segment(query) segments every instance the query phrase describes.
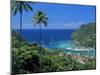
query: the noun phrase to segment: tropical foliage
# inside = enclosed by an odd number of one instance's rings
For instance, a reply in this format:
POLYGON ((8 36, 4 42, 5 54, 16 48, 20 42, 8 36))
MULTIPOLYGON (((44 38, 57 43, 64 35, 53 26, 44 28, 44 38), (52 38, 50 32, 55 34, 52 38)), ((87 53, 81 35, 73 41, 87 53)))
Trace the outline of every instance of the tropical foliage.
POLYGON ((95 48, 96 46, 96 24, 94 23, 87 23, 89 24, 85 24, 81 25, 81 27, 75 31, 72 35, 72 37, 75 41, 77 43, 81 46, 86 47, 90 47, 95 48))
POLYGON ((23 71, 21 68, 23 67, 21 67, 22 65, 21 66, 22 60, 20 63, 20 51, 22 48, 23 44, 27 44, 26 43, 23 39, 23 42, 21 37, 22 29, 23 25, 22 27, 23 20, 22 15, 23 11, 29 12, 28 11, 30 10, 31 11, 34 9, 29 5, 32 3, 22 2, 24 1, 11 0, 11 6, 12 14, 15 16, 19 11, 20 16, 20 20, 19 23, 20 21, 20 26, 19 31, 20 29, 19 34, 21 36, 14 37, 17 35, 16 34, 16 33, 13 32, 12 34, 13 36, 14 34, 15 36, 11 37, 13 38, 12 39, 12 42, 13 40, 12 45, 12 50, 13 48, 12 53, 12 62, 15 64, 12 64, 12 70, 17 73, 17 71, 18 73, 20 68, 21 70, 20 71, 22 70, 23 71), (17 67, 15 68, 13 70, 13 67, 17 67), (17 39, 17 40, 16 41, 16 39, 17 39), (16 47, 17 47, 17 48, 16 49, 16 47), (17 57, 16 58, 16 56, 17 56, 17 57), (14 62, 15 61, 17 62, 14 62))
POLYGON ((64 52, 61 50, 50 50, 46 48, 44 48, 37 44, 30 44, 24 40, 24 39, 19 36, 19 34, 13 31, 12 32, 12 73, 16 74, 27 73, 32 73, 47 72, 51 72, 64 71, 79 70, 91 69, 95 69, 96 67, 95 58, 83 57, 80 56, 80 57, 82 60, 77 59, 73 58, 76 56, 69 54, 68 54, 64 52), (20 49, 19 51, 18 40, 21 39, 22 39, 20 47, 20 49), (40 65, 41 63, 41 67, 40 65))
MULTIPOLYGON (((12 14, 15 16, 19 11, 20 17, 19 26, 20 24, 19 28, 20 32, 19 30, 20 37, 22 35, 22 31, 23 25, 22 26, 23 22, 23 18, 22 15, 23 11, 29 12, 27 11, 33 11, 33 9, 30 4, 34 4, 32 3, 30 3, 21 1, 11 0, 11 6, 12 14)), ((19 46, 21 43, 21 39, 19 39, 19 46)), ((19 48, 20 50, 20 45, 19 48)))
MULTIPOLYGON (((41 41, 41 36, 43 35, 41 33, 42 31, 41 25, 43 24, 44 25, 47 26, 47 23, 48 23, 48 17, 46 16, 46 13, 42 11, 40 11, 41 10, 37 11, 37 13, 33 17, 32 21, 34 25, 36 25, 39 24, 40 25, 40 31, 41 31, 40 33, 40 41, 41 41)), ((41 58, 40 58, 40 69, 41 69, 41 58)), ((41 47, 40 47, 40 50, 41 50, 41 47)), ((41 44, 41 42, 40 43, 41 44)), ((41 56, 40 57, 41 57, 41 56)))
MULTIPOLYGON (((14 16, 19 12, 20 16, 20 33, 18 33, 14 31, 12 31, 12 63, 12 73, 14 74, 31 73, 48 72, 68 71, 77 70, 96 69, 96 60, 97 59, 88 57, 73 55, 67 53, 62 50, 58 50, 58 49, 51 50, 47 48, 45 48, 40 45, 35 43, 31 44, 27 42, 24 38, 21 37, 22 26, 22 22, 23 20, 22 15, 23 11, 32 11, 33 9, 30 5, 31 3, 20 1, 12 0, 11 2, 12 12, 14 16)), ((87 25, 83 25, 79 28, 81 29, 75 30, 77 31, 73 33, 72 38, 76 41, 82 46, 89 47, 95 47, 95 23, 91 23, 87 25)), ((33 17, 32 20, 34 25, 40 25, 40 29, 41 29, 41 25, 43 25, 47 26, 48 22, 48 18, 45 12, 39 10, 33 17)), ((40 40, 41 38, 41 32, 40 34, 40 40)))
POLYGON ((26 12, 30 10, 31 11, 34 9, 29 5, 31 4, 33 3, 30 3, 21 1, 11 0, 11 6, 13 14, 14 15, 15 15, 19 12, 21 15, 25 9, 26 12))
POLYGON ((48 22, 48 16, 47 18, 46 13, 40 10, 39 11, 38 10, 36 14, 35 12, 35 16, 34 14, 32 21, 34 25, 39 24, 41 28, 41 24, 45 25, 46 27, 48 22))

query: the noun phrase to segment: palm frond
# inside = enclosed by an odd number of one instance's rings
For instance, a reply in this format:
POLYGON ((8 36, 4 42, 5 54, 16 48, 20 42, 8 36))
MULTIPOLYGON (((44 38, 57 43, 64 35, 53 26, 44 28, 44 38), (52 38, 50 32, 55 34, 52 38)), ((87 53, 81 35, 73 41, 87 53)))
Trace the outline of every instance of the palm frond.
POLYGON ((19 10, 19 6, 16 6, 13 12, 13 15, 16 15, 19 10))
POLYGON ((48 23, 47 22, 47 21, 43 21, 43 23, 46 27, 48 23))
POLYGON ((23 4, 22 7, 22 9, 23 7, 25 11, 28 11, 28 9, 27 5, 23 4))
POLYGON ((33 8, 27 3, 26 5, 29 10, 33 11, 33 8))
POLYGON ((37 13, 36 12, 33 18, 32 17, 33 21, 32 20, 33 23, 36 22, 35 24, 42 24, 46 26, 47 26, 48 22, 46 21, 48 21, 48 17, 45 15, 47 14, 42 11, 38 10, 37 13))
POLYGON ((34 9, 30 6, 32 5, 29 5, 29 1, 28 3, 26 2, 13 0, 11 2, 11 6, 12 10, 14 13, 12 14, 16 15, 18 11, 19 12, 22 13, 24 11, 22 10, 29 11, 30 10, 31 11, 34 9))

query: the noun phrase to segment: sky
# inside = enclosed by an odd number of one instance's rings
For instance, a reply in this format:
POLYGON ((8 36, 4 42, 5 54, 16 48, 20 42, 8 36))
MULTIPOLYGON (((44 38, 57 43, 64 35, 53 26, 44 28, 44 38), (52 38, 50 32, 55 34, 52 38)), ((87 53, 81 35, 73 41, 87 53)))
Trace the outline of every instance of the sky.
MULTIPOLYGON (((96 22, 96 7, 94 6, 78 5, 68 4, 64 4, 48 3, 41 3, 37 2, 32 5, 33 11, 31 12, 30 10, 29 12, 23 11, 23 29, 39 29, 40 27, 41 26, 37 25, 34 26, 32 22, 32 17, 33 19, 34 15, 37 11, 37 10, 41 10, 45 12, 48 18, 48 25, 46 28, 43 24, 42 27, 42 29, 77 29, 81 26, 79 25, 86 24, 92 22, 96 22)), ((15 29, 19 29, 20 17, 18 12, 16 15, 12 17, 12 28, 15 29)))

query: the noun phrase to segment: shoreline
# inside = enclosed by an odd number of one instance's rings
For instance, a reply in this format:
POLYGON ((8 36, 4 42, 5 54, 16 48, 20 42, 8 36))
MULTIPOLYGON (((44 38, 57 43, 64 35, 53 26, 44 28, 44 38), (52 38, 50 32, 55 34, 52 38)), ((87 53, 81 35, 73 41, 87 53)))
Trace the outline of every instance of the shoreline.
POLYGON ((70 50, 77 51, 91 51, 96 49, 93 48, 66 48, 66 50, 70 50))

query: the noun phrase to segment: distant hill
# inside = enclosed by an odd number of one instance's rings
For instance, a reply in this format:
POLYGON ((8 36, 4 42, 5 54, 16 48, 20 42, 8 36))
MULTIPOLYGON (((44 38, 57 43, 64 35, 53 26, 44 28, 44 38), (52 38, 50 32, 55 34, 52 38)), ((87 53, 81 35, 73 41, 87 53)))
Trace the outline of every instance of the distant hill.
POLYGON ((12 74, 18 74, 33 73, 48 72, 52 72, 65 71, 80 70, 95 69, 96 67, 96 59, 94 58, 79 56, 65 53, 64 51, 59 49, 60 50, 52 50, 45 48, 42 47, 38 45, 34 44, 30 44, 27 42, 22 38, 21 38, 19 34, 14 31, 12 31, 12 51, 11 49, 12 55, 12 74))
POLYGON ((79 44, 81 46, 86 47, 90 47, 95 48, 96 46, 95 47, 96 43, 96 23, 90 23, 86 24, 81 25, 81 27, 74 32, 72 34, 72 39, 76 41, 75 42, 79 44))

